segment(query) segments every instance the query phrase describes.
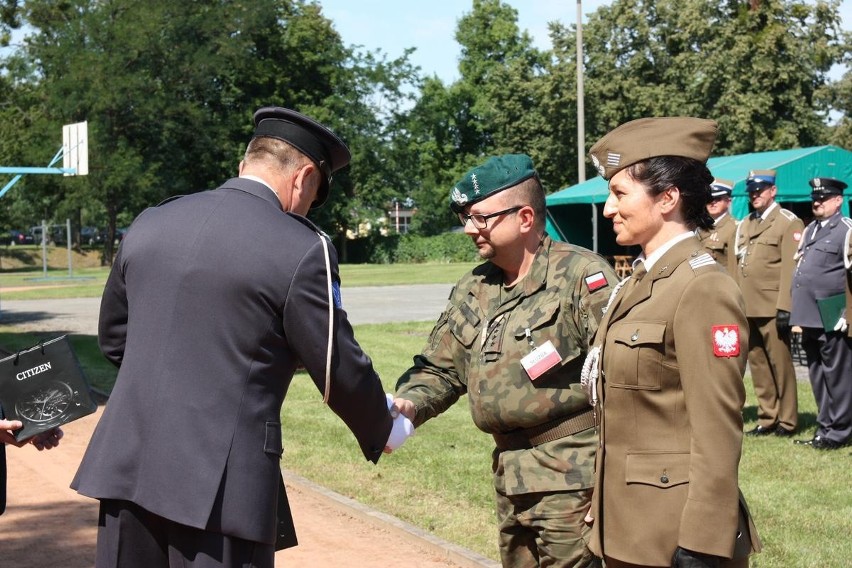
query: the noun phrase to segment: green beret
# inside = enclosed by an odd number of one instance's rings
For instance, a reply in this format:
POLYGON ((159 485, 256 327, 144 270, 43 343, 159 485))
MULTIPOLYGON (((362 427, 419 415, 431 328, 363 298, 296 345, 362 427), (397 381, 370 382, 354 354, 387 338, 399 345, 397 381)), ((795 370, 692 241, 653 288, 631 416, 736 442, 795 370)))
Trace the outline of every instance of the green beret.
POLYGON ((503 190, 513 187, 530 178, 537 176, 530 157, 522 154, 507 154, 507 155, 491 157, 485 163, 470 170, 455 185, 450 194, 451 208, 456 213, 460 212, 467 206, 482 200, 503 190))
POLYGON ((691 158, 705 163, 709 157, 718 132, 718 126, 715 121, 689 117, 657 117, 639 119, 622 124, 601 138, 590 150, 589 155, 594 165, 602 177, 607 180, 621 170, 633 164, 650 158, 664 156, 675 156, 691 158))

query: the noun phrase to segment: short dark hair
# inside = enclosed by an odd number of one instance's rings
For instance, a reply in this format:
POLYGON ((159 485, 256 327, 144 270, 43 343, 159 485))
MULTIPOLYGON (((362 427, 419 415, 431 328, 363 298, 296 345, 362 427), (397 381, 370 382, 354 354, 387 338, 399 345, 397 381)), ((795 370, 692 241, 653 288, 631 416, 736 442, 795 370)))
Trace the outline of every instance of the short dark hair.
POLYGON ((714 178, 705 163, 691 158, 676 156, 661 156, 647 159, 636 163, 626 168, 631 178, 647 186, 650 195, 658 195, 675 185, 680 191, 683 214, 688 227, 692 229, 698 228, 708 230, 713 229, 714 221, 705 208, 711 198, 711 184, 714 178))
POLYGON ((506 191, 506 204, 513 200, 515 205, 528 205, 533 209, 535 217, 535 228, 543 232, 546 226, 546 203, 544 191, 540 181, 536 175, 525 180, 506 191))

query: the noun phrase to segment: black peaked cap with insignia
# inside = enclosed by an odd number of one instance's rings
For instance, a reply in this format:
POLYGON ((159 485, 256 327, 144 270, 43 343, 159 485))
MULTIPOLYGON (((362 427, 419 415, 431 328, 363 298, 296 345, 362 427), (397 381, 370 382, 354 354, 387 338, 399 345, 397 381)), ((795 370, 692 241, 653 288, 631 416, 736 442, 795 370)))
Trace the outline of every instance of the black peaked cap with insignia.
POLYGON ((669 156, 687 157, 705 163, 709 157, 718 133, 718 124, 712 120, 690 117, 654 117, 634 120, 620 125, 608 133, 595 143, 589 151, 589 155, 598 172, 604 179, 609 180, 621 170, 638 162, 656 157, 669 156))
POLYGON ((812 199, 825 196, 842 195, 844 190, 848 187, 846 183, 838 179, 818 177, 810 180, 809 185, 813 188, 811 194, 812 199))
POLYGON ((450 192, 451 209, 457 213, 462 212, 464 208, 504 190, 515 186, 528 179, 538 176, 530 157, 523 154, 509 154, 490 158, 484 163, 468 171, 450 192))
POLYGON ((316 200, 311 204, 312 209, 321 206, 327 199, 333 173, 348 165, 351 159, 351 154, 345 143, 327 127, 301 113, 281 107, 267 106, 256 111, 254 115, 255 132, 252 137, 272 137, 289 143, 313 161, 322 174, 322 179, 316 200))

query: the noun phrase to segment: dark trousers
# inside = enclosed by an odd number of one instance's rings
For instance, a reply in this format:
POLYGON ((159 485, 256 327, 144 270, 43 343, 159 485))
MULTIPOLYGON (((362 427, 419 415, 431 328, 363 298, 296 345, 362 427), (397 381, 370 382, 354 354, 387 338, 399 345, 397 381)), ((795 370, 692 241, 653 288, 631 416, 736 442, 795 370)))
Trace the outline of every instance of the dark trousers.
POLYGON ((169 568, 173 567, 190 568, 236 567, 245 568, 274 568, 274 550, 272 545, 250 541, 179 524, 154 514, 128 501, 102 499, 100 505, 96 560, 95 568, 169 568))
POLYGON ((818 328, 802 328, 802 345, 808 362, 809 376, 818 408, 817 421, 819 427, 816 434, 822 437, 838 443, 845 443, 852 440, 852 339, 844 333, 836 332, 828 332, 818 328))

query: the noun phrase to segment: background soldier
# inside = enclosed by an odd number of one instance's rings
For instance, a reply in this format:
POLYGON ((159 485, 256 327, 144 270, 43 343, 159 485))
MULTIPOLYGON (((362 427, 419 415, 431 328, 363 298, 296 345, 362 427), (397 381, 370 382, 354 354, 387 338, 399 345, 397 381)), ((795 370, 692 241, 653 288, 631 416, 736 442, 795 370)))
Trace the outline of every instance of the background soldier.
POLYGON ((706 208, 708 213, 714 220, 714 226, 712 230, 698 228, 697 234, 703 246, 716 261, 728 270, 729 274, 734 275, 736 267, 736 256, 734 252, 734 240, 736 234, 737 222, 729 213, 733 183, 732 181, 723 179, 715 179, 711 185, 711 199, 706 208))
POLYGON ((796 380, 790 347, 791 282, 795 265, 794 257, 803 229, 803 222, 791 212, 780 207, 775 201, 777 190, 774 170, 758 170, 750 173, 747 179, 747 190, 754 212, 738 224, 736 239, 738 260, 737 279, 743 294, 749 325, 749 350, 748 361, 758 402, 758 425, 746 434, 760 436, 774 434, 780 436, 792 436, 797 426, 798 414, 796 380))
POLYGON ((845 318, 837 322, 826 322, 821 318, 818 302, 827 298, 844 295, 849 273, 845 261, 852 231, 852 220, 841 215, 842 193, 847 184, 839 180, 828 178, 814 178, 809 182, 813 189, 811 194, 814 219, 805 230, 797 252, 797 264, 793 282, 791 324, 802 327, 802 343, 807 359, 810 378, 818 409, 817 422, 819 427, 811 440, 797 440, 796 444, 806 444, 818 449, 835 450, 852 440, 852 339, 846 335, 845 318))
POLYGON ((414 365, 398 379, 396 405, 417 426, 441 413, 467 392, 474 424, 494 437, 493 469, 499 528, 499 546, 504 567, 583 567, 598 564, 586 547, 590 528, 583 522, 592 491, 594 454, 597 443, 593 413, 580 386, 581 366, 616 277, 606 260, 581 247, 555 242, 545 235, 545 196, 529 156, 506 155, 492 158, 467 173, 451 192, 451 206, 486 261, 459 280, 422 353, 414 358, 414 365))

